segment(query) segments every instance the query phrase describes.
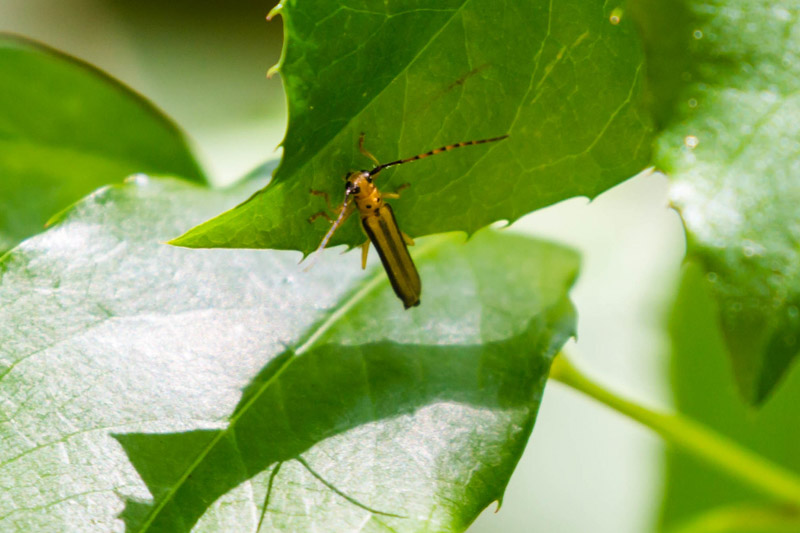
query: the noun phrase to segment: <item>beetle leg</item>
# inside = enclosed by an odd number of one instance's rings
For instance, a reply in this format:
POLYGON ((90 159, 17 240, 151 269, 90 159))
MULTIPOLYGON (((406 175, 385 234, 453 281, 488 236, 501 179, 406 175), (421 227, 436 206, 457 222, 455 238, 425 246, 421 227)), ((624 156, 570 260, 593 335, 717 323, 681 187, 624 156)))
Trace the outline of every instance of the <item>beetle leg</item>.
POLYGON ((362 270, 366 269, 368 253, 369 252, 370 242, 371 241, 367 240, 361 245, 362 253, 362 270))
POLYGON ((324 211, 320 211, 308 217, 308 223, 312 223, 317 219, 321 217, 326 219, 328 222, 332 223, 333 221, 329 215, 329 214, 324 211))
POLYGON ((405 233, 401 231, 401 234, 404 241, 408 246, 414 246, 415 244, 414 240, 410 236, 405 233))
POLYGON ((311 189, 309 189, 310 194, 324 198, 329 211, 334 212, 338 211, 331 205, 330 198, 327 192, 311 189))
POLYGON ((380 163, 375 156, 365 149, 364 144, 365 132, 361 132, 359 140, 359 150, 362 154, 370 159, 374 162, 377 167, 380 163))
POLYGON ((382 194, 383 198, 388 199, 396 199, 400 198, 400 193, 404 190, 411 186, 408 182, 399 186, 394 192, 384 193, 382 194))

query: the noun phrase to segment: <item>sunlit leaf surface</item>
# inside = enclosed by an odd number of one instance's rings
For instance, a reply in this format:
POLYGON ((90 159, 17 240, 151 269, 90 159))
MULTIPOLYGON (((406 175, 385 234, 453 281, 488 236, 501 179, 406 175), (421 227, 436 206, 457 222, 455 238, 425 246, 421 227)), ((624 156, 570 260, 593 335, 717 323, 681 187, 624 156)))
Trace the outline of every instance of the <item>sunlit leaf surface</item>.
MULTIPOLYGON (((241 206, 190 231, 175 242, 181 246, 295 249, 308 253, 316 247, 328 226, 323 218, 309 226, 307 217, 325 208, 323 199, 309 194, 309 188, 328 192, 334 202, 341 202, 344 192, 343 175, 352 170, 372 167, 373 163, 357 151, 359 133, 366 132, 366 146, 382 163, 410 156, 448 144, 509 134, 509 138, 499 143, 470 147, 388 170, 379 179, 379 185, 388 192, 407 182, 411 185, 393 205, 402 230, 413 236, 456 230, 471 232, 499 219, 512 221, 533 210, 578 195, 592 197, 640 171, 648 161, 651 138, 648 119, 642 109, 643 58, 632 19, 612 17, 615 6, 596 0, 514 2, 502 5, 468 0, 446 0, 432 4, 413 0, 390 0, 382 3, 289 1, 284 6, 286 45, 280 72, 287 90, 289 121, 282 164, 270 185, 241 206)), ((332 242, 357 245, 364 239, 354 219, 339 231, 332 242)))

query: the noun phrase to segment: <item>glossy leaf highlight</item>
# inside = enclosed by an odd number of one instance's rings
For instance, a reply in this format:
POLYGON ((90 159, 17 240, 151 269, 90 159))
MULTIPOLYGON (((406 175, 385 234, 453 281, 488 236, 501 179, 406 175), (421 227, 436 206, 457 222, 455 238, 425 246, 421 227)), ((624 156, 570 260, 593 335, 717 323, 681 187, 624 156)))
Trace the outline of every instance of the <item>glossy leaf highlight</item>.
POLYGON ((794 14, 800 7, 799 2, 755 3, 742 0, 709 3, 663 0, 640 0, 655 113, 662 128, 656 146, 656 164, 672 178, 671 200, 683 219, 687 234, 687 255, 706 271, 708 285, 718 303, 719 319, 739 387, 746 400, 754 405, 763 402, 790 367, 800 349, 800 225, 797 214, 800 197, 798 152, 800 148, 800 99, 797 92, 800 75, 800 42, 796 37, 800 28, 794 14))

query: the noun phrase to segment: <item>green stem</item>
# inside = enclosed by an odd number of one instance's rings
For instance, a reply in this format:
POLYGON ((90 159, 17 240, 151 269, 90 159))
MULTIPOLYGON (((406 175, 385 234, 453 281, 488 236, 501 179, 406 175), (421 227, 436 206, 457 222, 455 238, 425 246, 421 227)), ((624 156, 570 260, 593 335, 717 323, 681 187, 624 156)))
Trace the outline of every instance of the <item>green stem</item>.
POLYGON ((691 519, 675 528, 669 529, 670 533, 724 533, 734 531, 769 531, 775 533, 796 533, 800 524, 800 517, 796 508, 776 507, 769 507, 738 503, 734 505, 713 509, 691 519))
POLYGON ((691 420, 679 415, 657 412, 620 397, 591 380, 574 367, 562 353, 555 359, 549 376, 583 393, 654 430, 668 442, 732 477, 739 479, 762 493, 794 508, 800 508, 800 479, 793 473, 744 448, 735 442, 691 420))

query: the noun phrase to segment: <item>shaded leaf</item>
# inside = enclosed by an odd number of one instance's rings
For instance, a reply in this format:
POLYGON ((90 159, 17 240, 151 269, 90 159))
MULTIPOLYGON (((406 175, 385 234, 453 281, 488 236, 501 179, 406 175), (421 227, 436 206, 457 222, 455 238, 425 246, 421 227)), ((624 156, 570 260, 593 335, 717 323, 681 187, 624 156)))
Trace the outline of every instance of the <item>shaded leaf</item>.
POLYGON ((665 0, 640 0, 655 112, 663 129, 658 137, 656 162, 672 179, 671 197, 687 228, 687 255, 707 272, 712 293, 719 304, 719 317, 740 389, 749 403, 762 403, 797 355, 800 344, 800 225, 797 207, 800 203, 800 164, 796 155, 800 150, 800 101, 797 92, 800 69, 797 13, 799 2, 757 3, 740 0, 706 3, 665 0))
POLYGON ((150 103, 134 92, 95 68, 54 50, 18 37, 0 34, 0 185, 0 251, 6 250, 24 238, 42 231, 45 223, 52 215, 104 184, 120 181, 128 175, 139 172, 171 174, 198 181, 203 181, 203 175, 176 126, 150 103))
MULTIPOLYGON (((326 207, 322 199, 308 195, 310 188, 327 191, 335 202, 343 198, 343 174, 373 164, 356 150, 360 132, 366 132, 366 146, 383 162, 414 155, 446 144, 510 134, 507 141, 465 149, 385 171, 378 182, 387 192, 406 182, 412 185, 394 207, 403 230, 413 236, 456 230, 472 232, 498 219, 512 221, 533 210, 579 194, 592 197, 643 169, 649 155, 650 129, 641 108, 642 55, 634 28, 626 16, 617 26, 610 21, 613 6, 600 1, 562 2, 534 1, 506 5, 458 0, 438 1, 435 7, 409 0, 396 0, 371 4, 356 3, 298 2, 289 0, 284 6, 286 43, 280 71, 286 86, 290 117, 281 166, 269 186, 242 205, 194 229, 173 242, 181 246, 295 249, 308 253, 317 246, 328 225, 321 218, 311 227, 306 218, 326 207)), ((355 220, 335 234, 333 243, 360 244, 363 238, 355 220)))
POLYGON ((263 523, 274 531, 303 531, 316 526, 343 530, 355 523, 372 528, 461 530, 491 501, 500 497, 532 428, 552 355, 574 331, 574 311, 566 295, 578 268, 575 254, 558 246, 508 234, 482 232, 465 245, 450 237, 423 240, 415 249, 425 289, 421 307, 404 312, 379 265, 363 275, 355 257, 328 253, 310 274, 300 271, 298 253, 273 251, 187 250, 158 244, 182 225, 195 223, 261 184, 252 181, 229 191, 211 191, 179 180, 138 178, 97 192, 64 214, 56 227, 23 243, 0 261, 0 438, 1 530, 120 530, 120 512, 131 531, 186 531, 197 521, 198 531, 252 531, 258 523, 270 483, 273 489, 263 523))

